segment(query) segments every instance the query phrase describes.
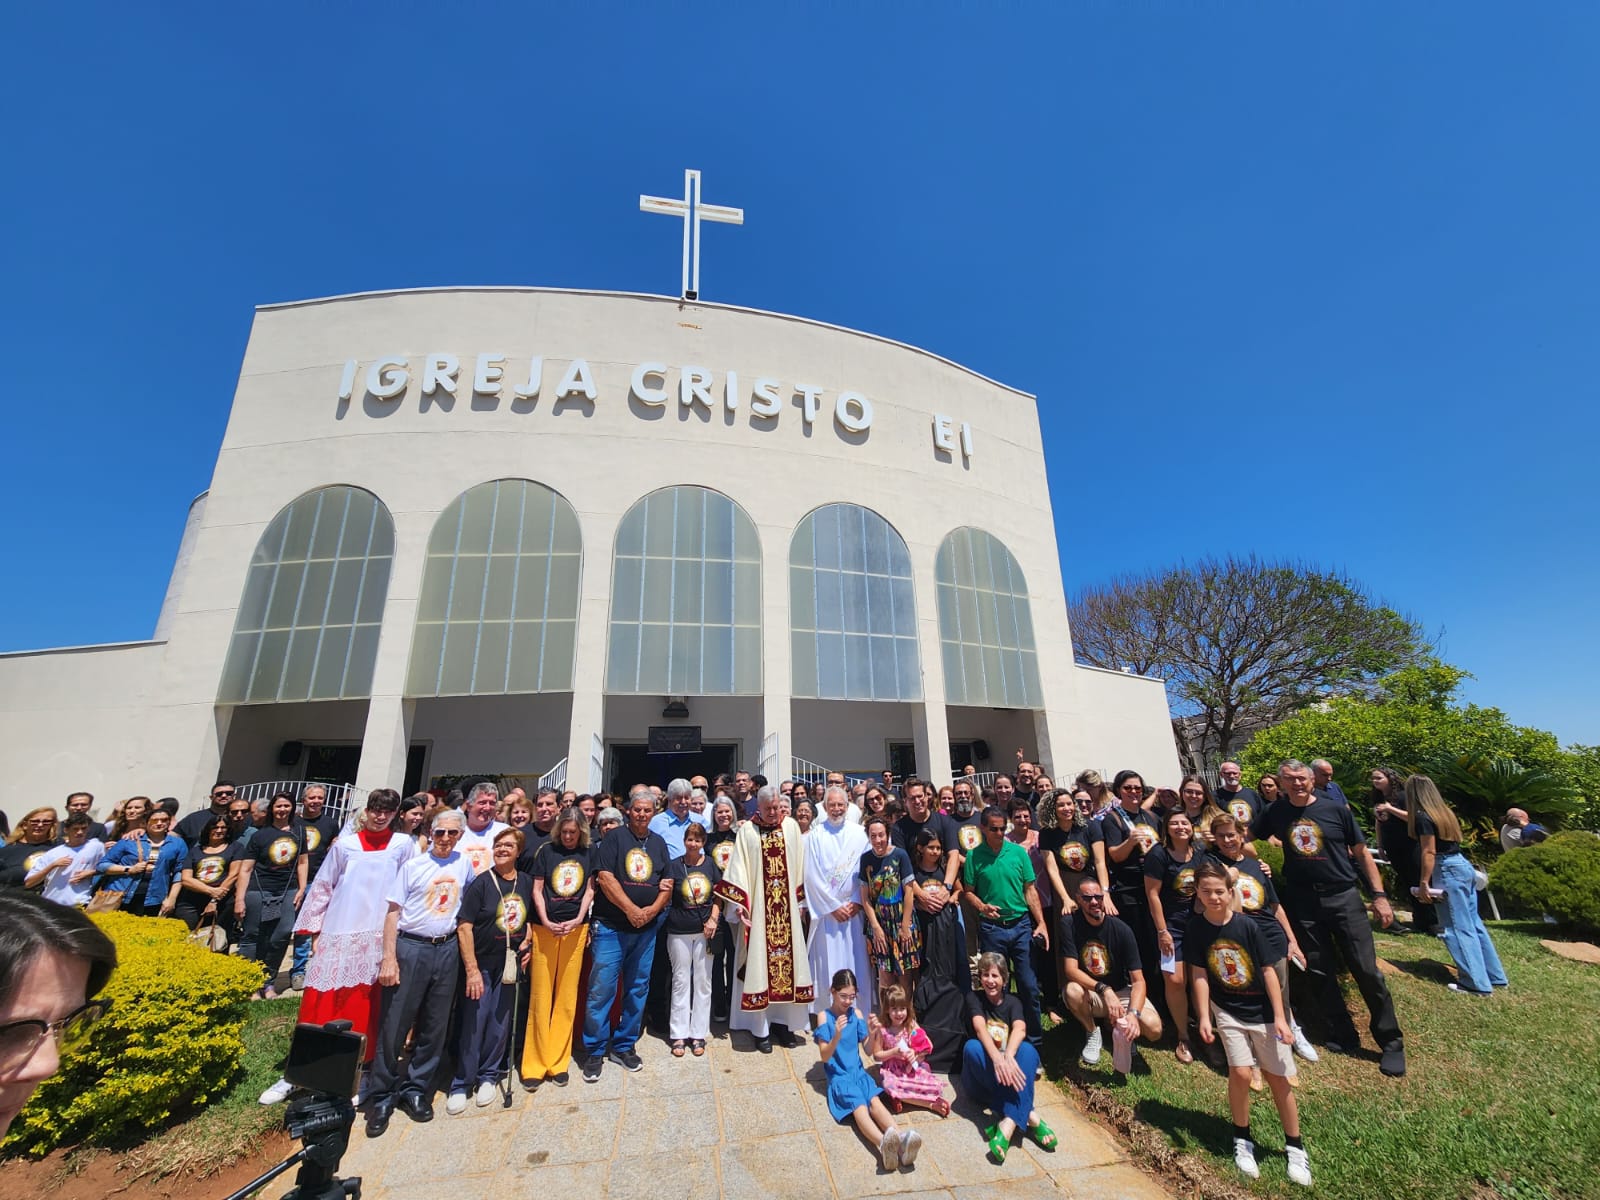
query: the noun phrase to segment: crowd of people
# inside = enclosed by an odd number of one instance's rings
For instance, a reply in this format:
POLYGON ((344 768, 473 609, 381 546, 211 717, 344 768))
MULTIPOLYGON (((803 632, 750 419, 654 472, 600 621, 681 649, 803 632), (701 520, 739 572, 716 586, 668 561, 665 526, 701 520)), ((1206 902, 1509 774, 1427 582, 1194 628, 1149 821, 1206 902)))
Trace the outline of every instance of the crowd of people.
MULTIPOLYGON (((981 788, 971 775, 939 787, 916 778, 768 780, 745 772, 632 787, 625 796, 509 790, 487 779, 447 794, 371 790, 361 811, 335 816, 319 783, 248 804, 227 779, 180 821, 177 801, 131 797, 98 824, 88 792, 25 814, 0 853, 0 881, 69 908, 179 917, 207 944, 261 964, 260 998, 274 997, 286 954, 303 1021, 348 1020, 368 1041, 362 1100, 368 1137, 382 1136, 397 1108, 416 1122, 432 1121, 437 1091, 452 1115, 523 1089, 598 1081, 607 1065, 637 1072, 647 1023, 675 1058, 704 1056, 714 1027, 748 1032, 753 1053, 812 1037, 826 1065, 829 1111, 858 1128, 890 1170, 914 1165, 921 1139, 893 1119, 908 1104, 948 1114, 945 1077, 994 1116, 984 1133, 996 1163, 1020 1135, 1056 1148, 1032 1098, 1047 1023, 1081 1025, 1083 1062, 1099 1063, 1109 1034, 1115 1069, 1126 1073, 1138 1046, 1170 1038, 1178 1062, 1218 1053, 1227 1067, 1236 1164, 1247 1176, 1259 1173, 1248 1119, 1251 1090, 1270 1089, 1286 1133, 1290 1179, 1311 1184, 1294 1095, 1296 1060, 1318 1061, 1309 1026, 1327 1050, 1353 1051, 1359 1039, 1337 982, 1340 962, 1359 986, 1384 1075, 1406 1072, 1404 1041, 1376 956, 1364 892, 1384 928, 1396 920, 1376 859, 1327 762, 1289 761, 1251 787, 1225 762, 1216 789, 1198 775, 1153 788, 1135 771, 1081 773, 1065 788, 1031 762, 981 788), (1258 839, 1283 847, 1283 868, 1276 875, 1257 855, 1258 839)), ((1415 929, 1437 927, 1460 970, 1456 989, 1484 996, 1509 982, 1477 912, 1474 870, 1461 852, 1462 829, 1432 781, 1376 768, 1370 776, 1377 845, 1412 896, 1415 929)), ((37 1019, 0 1027, 0 1051, 31 1036, 37 1019)), ((292 1089, 279 1080, 260 1099, 280 1103, 292 1089)))

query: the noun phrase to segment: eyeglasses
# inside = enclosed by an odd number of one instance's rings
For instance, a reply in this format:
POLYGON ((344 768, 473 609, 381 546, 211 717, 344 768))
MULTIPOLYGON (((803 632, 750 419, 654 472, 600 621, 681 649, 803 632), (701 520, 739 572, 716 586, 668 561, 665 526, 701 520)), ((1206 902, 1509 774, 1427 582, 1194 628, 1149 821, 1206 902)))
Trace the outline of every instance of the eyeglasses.
POLYGON ((987 832, 1002 835, 1005 833, 1006 829, 1005 825, 989 825, 985 827, 987 832))
POLYGON ((1144 789, 1142 784, 1130 783, 1123 786, 1120 790, 1125 793, 1142 793, 1144 789))
POLYGON ((462 832, 459 828, 447 827, 433 830, 431 835, 436 838, 448 836, 451 837, 460 837, 462 832))
POLYGON ((55 1037, 58 1052, 66 1054, 81 1046, 92 1027, 105 1013, 107 1005, 100 1001, 91 1001, 60 1020, 51 1023, 36 1019, 19 1021, 0 1026, 0 1076, 7 1075, 24 1067, 49 1035, 55 1037))
POLYGON ((858 992, 854 991, 840 991, 836 993, 837 997, 847 1003, 854 1003, 858 997, 858 992))
POLYGON ((233 790, 228 790, 224 791, 214 791, 211 795, 213 799, 226 799, 234 797, 237 793, 233 790))
POLYGON ((1081 894, 1080 897, 1081 902, 1087 904, 1094 904, 1103 903, 1104 899, 1104 895, 1099 893, 1093 894, 1081 894))

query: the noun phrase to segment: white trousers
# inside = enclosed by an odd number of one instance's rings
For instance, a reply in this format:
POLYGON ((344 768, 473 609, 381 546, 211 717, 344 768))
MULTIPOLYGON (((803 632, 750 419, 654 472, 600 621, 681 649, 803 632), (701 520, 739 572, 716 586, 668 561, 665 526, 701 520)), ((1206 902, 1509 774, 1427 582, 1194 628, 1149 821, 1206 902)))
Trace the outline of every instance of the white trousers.
POLYGON ((666 938, 672 977, 671 992, 670 1035, 672 1039, 708 1039, 709 1033, 712 983, 708 955, 708 942, 702 933, 669 933, 666 938))

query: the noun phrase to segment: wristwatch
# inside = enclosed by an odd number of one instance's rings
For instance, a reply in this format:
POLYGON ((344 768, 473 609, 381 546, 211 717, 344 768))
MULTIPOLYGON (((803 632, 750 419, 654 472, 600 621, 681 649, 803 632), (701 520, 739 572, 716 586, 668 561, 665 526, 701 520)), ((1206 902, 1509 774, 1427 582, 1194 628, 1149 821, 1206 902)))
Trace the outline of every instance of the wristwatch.
POLYGON ((1373 892, 1373 899, 1389 899, 1388 895, 1386 891, 1379 890, 1373 892))

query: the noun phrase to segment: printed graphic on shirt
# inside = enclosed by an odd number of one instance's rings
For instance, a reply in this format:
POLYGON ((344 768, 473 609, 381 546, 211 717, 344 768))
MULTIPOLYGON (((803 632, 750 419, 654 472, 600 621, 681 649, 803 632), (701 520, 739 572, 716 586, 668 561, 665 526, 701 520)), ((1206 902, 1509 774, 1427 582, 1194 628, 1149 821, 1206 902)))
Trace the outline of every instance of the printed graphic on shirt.
POLYGON ((734 843, 731 839, 720 843, 712 849, 712 857, 719 869, 725 872, 732 858, 734 843))
POLYGON ((1255 982, 1255 967, 1248 952, 1236 942, 1226 939, 1218 939, 1210 948, 1207 955, 1208 966, 1211 972, 1223 986, 1233 990, 1245 990, 1255 982))
POLYGON ((454 875, 442 874, 431 881, 426 891, 425 906, 428 911, 442 915, 453 913, 459 907, 460 893, 460 886, 454 875))
POLYGON ((680 894, 688 907, 700 907, 710 901, 712 888, 707 876, 699 872, 691 872, 686 874, 680 885, 680 894))
POLYGON ((1133 825, 1132 836, 1139 846, 1141 853, 1148 853, 1157 842, 1157 831, 1149 825, 1141 823, 1133 825))
POLYGON ((200 859, 194 870, 195 878, 200 882, 209 886, 218 883, 225 876, 227 868, 226 860, 218 856, 207 856, 200 859))
POLYGON ((503 932, 513 935, 520 932, 526 923, 528 916, 527 908, 521 896, 514 892, 502 897, 497 909, 496 927, 503 932))
POLYGON ((462 853, 472 868, 474 874, 484 873, 490 866, 493 860, 492 846, 479 844, 462 848, 462 853))
POLYGON ((1248 828, 1253 816, 1252 808, 1248 801, 1240 798, 1230 801, 1228 807, 1230 814, 1242 825, 1248 828))
POLYGON ((1108 975, 1110 967, 1110 956, 1105 946, 1097 941, 1087 941, 1081 950, 1080 962, 1087 973, 1098 978, 1103 978, 1108 975))
POLYGON ((314 853, 319 847, 322 840, 322 836, 320 831, 316 826, 308 824, 305 828, 306 843, 308 852, 314 853))
POLYGON ((1178 873, 1173 884, 1174 891, 1185 898, 1192 898, 1195 892, 1195 870, 1191 867, 1184 867, 1178 873))
POLYGON ((624 871, 630 881, 637 883, 648 882, 653 872, 653 865, 649 855, 643 849, 635 847, 627 851, 624 860, 624 871))
POLYGON ((979 845, 982 840, 982 834, 980 828, 975 824, 959 826, 958 840, 964 853, 969 853, 979 845))
POLYGON ((1241 872, 1235 887, 1243 912, 1257 912, 1262 909, 1266 901, 1265 889, 1260 882, 1248 874, 1241 872))
POLYGON ((38 862, 44 855, 44 850, 25 857, 23 864, 24 875, 33 873, 36 869, 38 862))
POLYGON ((1010 1031, 1008 1026, 1001 1020, 994 1018, 987 1018, 986 1023, 987 1031, 997 1047, 1006 1047, 1010 1031))
POLYGON ((895 863, 892 860, 873 872, 868 881, 869 894, 875 903, 892 903, 901 899, 902 891, 902 881, 895 863))
POLYGON ((1058 852, 1062 865, 1071 871, 1080 872, 1087 870, 1089 865, 1089 855, 1083 844, 1078 842, 1067 842, 1060 846, 1058 852))
POLYGON ((1288 843, 1299 854, 1306 857, 1315 857, 1323 851, 1323 835, 1321 829, 1315 822, 1308 820, 1300 820, 1289 827, 1288 834, 1288 843))
POLYGON ((298 853, 298 846, 295 839, 288 837, 281 837, 274 840, 268 848, 268 860, 277 866, 285 866, 292 862, 298 853))
POLYGON ((558 897, 565 899, 570 898, 578 893, 583 886, 585 875, 583 867, 577 862, 567 860, 558 864, 549 878, 549 885, 558 897))

